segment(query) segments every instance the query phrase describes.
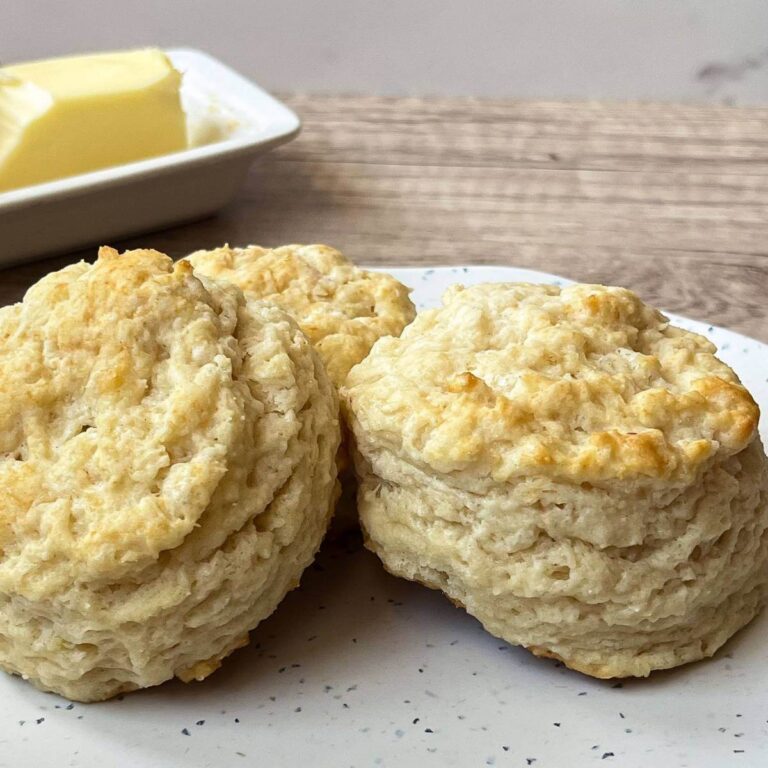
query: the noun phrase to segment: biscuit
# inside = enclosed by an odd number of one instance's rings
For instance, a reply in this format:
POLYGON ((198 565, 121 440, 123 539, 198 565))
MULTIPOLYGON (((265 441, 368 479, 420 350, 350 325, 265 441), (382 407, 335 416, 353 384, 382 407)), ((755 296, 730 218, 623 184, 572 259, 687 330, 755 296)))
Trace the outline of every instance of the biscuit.
POLYGON ((80 702, 98 700, 175 678, 200 680, 217 668, 224 657, 248 641, 248 632, 272 612, 314 556, 328 524, 335 491, 335 455, 339 440, 337 396, 317 355, 294 321, 277 306, 246 300, 237 288, 194 276, 190 265, 151 251, 118 252, 103 247, 95 264, 78 263, 46 276, 30 289, 21 303, 0 310, 0 668, 80 702))
POLYGON ((339 251, 324 245, 290 245, 269 249, 252 245, 244 248, 233 248, 226 245, 210 251, 198 251, 187 257, 197 273, 234 283, 249 297, 271 301, 282 307, 292 315, 318 351, 335 385, 340 387, 351 367, 363 359, 378 338, 388 335, 397 336, 415 316, 415 309, 408 296, 409 290, 390 275, 364 270, 347 261, 339 251))
POLYGON ((640 676, 712 655, 728 638, 756 615, 765 600, 768 575, 768 468, 757 432, 758 408, 732 371, 714 356, 715 347, 702 337, 678 328, 628 290, 590 285, 566 287, 518 284, 449 288, 442 308, 424 312, 397 338, 382 339, 350 373, 340 393, 354 436, 360 517, 368 543, 390 572, 441 590, 475 617, 493 634, 596 677, 640 676))

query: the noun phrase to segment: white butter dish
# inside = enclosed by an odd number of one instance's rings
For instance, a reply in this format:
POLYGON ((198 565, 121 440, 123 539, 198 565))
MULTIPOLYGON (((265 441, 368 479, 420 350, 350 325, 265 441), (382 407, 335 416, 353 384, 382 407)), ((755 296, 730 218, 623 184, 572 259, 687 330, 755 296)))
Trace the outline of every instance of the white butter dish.
POLYGON ((202 52, 188 49, 167 50, 172 62, 184 74, 181 93, 193 136, 207 136, 209 142, 167 155, 0 193, 0 267, 111 240, 208 215, 231 201, 256 156, 298 135, 300 119, 282 103, 219 61, 202 52))

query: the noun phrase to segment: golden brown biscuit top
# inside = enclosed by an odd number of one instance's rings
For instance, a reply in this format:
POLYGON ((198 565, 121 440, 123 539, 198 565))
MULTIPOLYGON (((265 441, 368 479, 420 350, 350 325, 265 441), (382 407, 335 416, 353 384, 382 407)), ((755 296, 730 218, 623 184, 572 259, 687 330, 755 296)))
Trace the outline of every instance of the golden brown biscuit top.
MULTIPOLYGON (((307 437, 299 415, 317 390, 312 349, 291 319, 276 307, 246 302, 238 288, 196 278, 190 265, 146 249, 124 253, 103 247, 95 264, 78 263, 44 277, 28 291, 23 301, 0 311, 0 589, 34 596, 75 583, 117 578, 155 563, 162 553, 183 543, 191 556, 211 552, 273 496, 293 470, 290 445, 307 437), (248 504, 241 501, 243 487, 248 487, 248 504)), ((329 413, 314 416, 333 419, 334 395, 324 376, 329 413)))
POLYGON ((669 325, 668 319, 627 290, 596 285, 552 286, 521 284, 487 284, 465 289, 457 285, 445 293, 442 308, 421 313, 399 339, 381 339, 366 359, 351 371, 341 393, 359 441, 397 453, 407 461, 443 474, 465 474, 499 483, 535 473, 578 483, 623 478, 684 481, 713 455, 737 453, 755 437, 759 413, 756 404, 729 367, 714 357, 715 347, 703 337, 669 325))
POLYGON ((281 306, 293 316, 318 350, 336 387, 341 385, 351 367, 363 359, 378 338, 388 335, 398 335, 416 314, 407 289, 390 275, 362 270, 349 262, 335 249, 322 245, 288 245, 272 249, 257 247, 233 248, 226 245, 210 251, 198 251, 188 257, 196 272, 233 283, 251 297, 271 301, 281 306))

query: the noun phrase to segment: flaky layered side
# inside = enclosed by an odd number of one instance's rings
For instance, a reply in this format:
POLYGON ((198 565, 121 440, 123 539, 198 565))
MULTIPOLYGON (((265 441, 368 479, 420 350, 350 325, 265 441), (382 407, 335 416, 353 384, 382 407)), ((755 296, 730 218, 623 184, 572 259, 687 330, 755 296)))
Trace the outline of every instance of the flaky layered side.
POLYGON ((670 326, 664 317, 627 291, 594 286, 486 285, 447 293, 444 308, 421 314, 399 340, 381 340, 366 360, 351 371, 342 393, 356 443, 360 516, 370 545, 391 572, 441 590, 479 619, 490 632, 596 677, 639 675, 709 656, 757 613, 765 598, 768 562, 768 469, 756 431, 758 409, 730 369, 714 357, 714 347, 701 337, 670 326))
POLYGON ((95 265, 78 264, 42 278, 19 304, 0 310, 0 484, 6 492, 0 502, 0 667, 76 700, 97 700, 176 677, 203 679, 231 651, 247 642, 248 631, 270 614, 313 557, 327 526, 333 501, 339 431, 336 395, 319 359, 293 321, 275 306, 246 300, 236 288, 195 277, 190 266, 151 251, 116 252, 103 248, 95 265))

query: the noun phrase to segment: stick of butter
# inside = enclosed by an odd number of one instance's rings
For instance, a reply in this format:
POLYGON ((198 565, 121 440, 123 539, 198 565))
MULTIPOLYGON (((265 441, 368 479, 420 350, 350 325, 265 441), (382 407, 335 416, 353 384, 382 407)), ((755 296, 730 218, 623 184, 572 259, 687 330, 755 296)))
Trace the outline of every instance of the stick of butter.
POLYGON ((0 192, 177 151, 187 147, 187 127, 179 93, 181 76, 162 51, 150 49, 54 59, 0 68, 0 192))

